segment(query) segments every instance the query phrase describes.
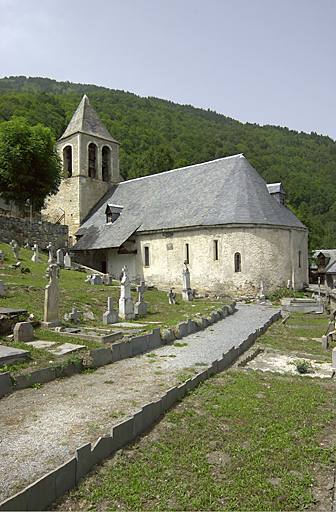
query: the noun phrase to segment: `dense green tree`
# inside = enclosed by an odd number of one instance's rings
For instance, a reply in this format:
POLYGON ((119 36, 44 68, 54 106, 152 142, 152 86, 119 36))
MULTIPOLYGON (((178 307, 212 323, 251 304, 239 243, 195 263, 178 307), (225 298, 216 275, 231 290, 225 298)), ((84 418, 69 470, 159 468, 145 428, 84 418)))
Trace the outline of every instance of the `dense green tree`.
POLYGON ((248 160, 268 183, 281 181, 287 194, 287 200, 309 225, 311 247, 317 249, 323 245, 328 248, 336 248, 336 220, 335 216, 336 190, 336 142, 329 137, 316 134, 299 133, 284 127, 241 123, 214 111, 195 108, 190 105, 179 105, 169 101, 151 97, 143 98, 131 93, 91 85, 60 82, 45 78, 8 77, 0 80, 0 121, 8 121, 14 116, 24 116, 31 125, 39 123, 49 127, 55 137, 60 137, 78 105, 84 93, 88 94, 93 105, 111 134, 120 144, 120 168, 122 176, 127 179, 232 155, 243 152, 248 160))
POLYGON ((61 179, 61 163, 55 146, 55 142, 50 129, 39 124, 31 127, 24 118, 14 117, 9 121, 0 124, 0 194, 7 201, 13 201, 19 204, 21 211, 28 199, 34 210, 40 210, 47 195, 57 193, 61 179))

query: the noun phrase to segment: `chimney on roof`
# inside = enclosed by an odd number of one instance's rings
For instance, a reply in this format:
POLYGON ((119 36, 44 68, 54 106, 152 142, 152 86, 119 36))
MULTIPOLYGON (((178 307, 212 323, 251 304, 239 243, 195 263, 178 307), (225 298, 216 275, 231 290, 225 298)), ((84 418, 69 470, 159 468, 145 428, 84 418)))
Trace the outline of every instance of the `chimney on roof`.
POLYGON ((280 205, 286 206, 286 193, 283 188, 281 182, 279 183, 267 184, 267 188, 269 193, 275 198, 280 205))

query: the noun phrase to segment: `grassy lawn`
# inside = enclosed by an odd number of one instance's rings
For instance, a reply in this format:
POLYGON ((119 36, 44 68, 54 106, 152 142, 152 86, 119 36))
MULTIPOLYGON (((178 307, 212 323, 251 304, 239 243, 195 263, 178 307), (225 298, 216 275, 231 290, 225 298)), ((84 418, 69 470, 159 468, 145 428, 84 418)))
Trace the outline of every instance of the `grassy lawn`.
MULTIPOLYGON (((21 249, 19 256, 22 267, 31 269, 29 273, 23 273, 17 268, 9 268, 17 262, 13 255, 12 248, 8 244, 0 243, 0 250, 4 250, 6 258, 0 266, 0 278, 9 286, 4 296, 0 297, 0 307, 5 307, 27 310, 29 314, 34 314, 37 320, 43 320, 44 308, 44 290, 49 281, 45 276, 48 265, 47 261, 48 255, 40 254, 42 261, 41 265, 30 261, 34 251, 21 249)), ((77 325, 81 327, 96 328, 109 328, 113 329, 113 325, 105 326, 102 322, 102 316, 107 308, 107 297, 113 297, 114 309, 117 310, 120 293, 120 284, 116 281, 113 286, 93 286, 85 282, 86 273, 70 270, 61 270, 61 277, 58 281, 60 288, 60 318, 63 322, 64 314, 69 314, 74 306, 82 312, 89 312, 93 313, 93 319, 87 320, 81 319, 77 325)), ((181 295, 177 295, 177 303, 169 306, 167 293, 154 289, 148 289, 144 296, 148 306, 148 314, 132 322, 136 328, 137 322, 145 325, 144 330, 150 330, 156 327, 163 328, 175 325, 199 314, 205 316, 225 305, 229 301, 205 299, 197 299, 190 303, 182 302, 181 295)), ((80 341, 70 336, 66 337, 44 328, 36 328, 35 333, 35 340, 47 340, 62 343, 66 342, 84 344, 90 349, 99 347, 99 344, 91 341, 80 341)), ((5 368, 16 372, 28 367, 33 362, 39 366, 46 366, 55 363, 55 357, 50 364, 51 356, 47 351, 31 348, 31 358, 28 364, 18 365, 14 368, 5 368)), ((4 335, 0 339, 1 344, 27 350, 27 346, 21 343, 13 343, 12 339, 4 335)), ((135 305, 139 295, 133 286, 131 294, 135 305)), ((64 325, 73 326, 73 324, 64 321, 64 325)), ((21 316, 20 321, 25 320, 25 316, 21 316)))
MULTIPOLYGON (((51 510, 229 510, 277 511, 284 510, 331 510, 331 500, 334 478, 336 439, 336 400, 334 380, 275 374, 232 368, 205 382, 173 407, 157 424, 132 444, 119 451, 93 470, 75 489, 52 506, 51 510)), ((318 358, 331 360, 331 350, 323 351, 318 342, 313 342, 310 337, 317 337, 328 323, 328 317, 321 318, 308 315, 295 315, 282 326, 280 321, 273 325, 259 341, 284 352, 302 352, 302 343, 306 352, 313 351, 318 358), (302 324, 303 332, 293 327, 302 324), (299 339, 307 336, 307 343, 299 339)))

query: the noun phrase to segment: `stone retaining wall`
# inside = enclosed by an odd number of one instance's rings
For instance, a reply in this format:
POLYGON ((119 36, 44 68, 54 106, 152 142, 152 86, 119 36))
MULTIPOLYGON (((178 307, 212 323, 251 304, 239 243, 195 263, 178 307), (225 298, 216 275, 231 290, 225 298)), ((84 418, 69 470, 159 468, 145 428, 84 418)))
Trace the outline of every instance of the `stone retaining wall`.
POLYGON ((28 243, 32 247, 36 242, 41 250, 45 250, 49 242, 53 242, 54 247, 58 248, 67 249, 68 247, 68 226, 59 224, 54 224, 42 221, 30 221, 29 219, 0 216, 0 238, 1 242, 10 243, 12 239, 16 240, 20 246, 22 246, 28 243))
POLYGON ((27 487, 22 491, 4 501, 0 505, 0 511, 37 510, 45 510, 47 506, 78 484, 81 478, 94 466, 133 440, 142 433, 156 420, 170 408, 174 403, 188 392, 195 389, 199 384, 213 375, 226 369, 243 353, 254 343, 257 338, 265 332, 272 323, 280 318, 281 313, 278 311, 263 327, 255 330, 238 348, 233 347, 220 359, 213 362, 208 368, 182 384, 174 387, 167 391, 159 400, 147 404, 130 418, 113 427, 111 431, 111 435, 99 438, 95 444, 88 443, 75 450, 75 456, 68 461, 27 487))

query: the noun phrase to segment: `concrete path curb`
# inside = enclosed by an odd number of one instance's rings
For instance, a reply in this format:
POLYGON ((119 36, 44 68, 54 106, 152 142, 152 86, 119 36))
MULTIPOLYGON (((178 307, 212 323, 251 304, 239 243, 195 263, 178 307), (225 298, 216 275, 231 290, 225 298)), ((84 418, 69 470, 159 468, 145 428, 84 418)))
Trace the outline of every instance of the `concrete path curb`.
MULTIPOLYGON (((231 341, 222 339, 222 328, 218 327, 218 335, 220 342, 217 346, 217 350, 223 347, 223 343, 230 347, 216 359, 204 370, 182 384, 169 389, 160 399, 146 404, 130 418, 114 426, 111 430, 111 435, 99 438, 93 446, 89 443, 83 445, 75 451, 75 456, 13 496, 0 503, 0 510, 42 510, 75 485, 92 467, 135 438, 147 428, 175 403, 178 399, 183 397, 187 391, 195 389, 199 383, 207 379, 212 375, 222 371, 227 368, 243 353, 252 345, 259 336, 265 332, 272 322, 280 318, 280 311, 265 307, 258 321, 260 325, 246 336, 247 326, 243 326, 244 338, 240 338, 238 313, 231 318, 231 326, 227 325, 227 333, 235 332, 231 341)), ((211 338, 213 332, 204 332, 201 340, 193 339, 193 345, 188 347, 180 357, 180 363, 174 359, 174 364, 184 365, 184 356, 191 360, 201 348, 213 355, 214 343, 211 338), (208 348, 204 342, 204 338, 208 339, 208 348)), ((170 347, 163 347, 162 352, 170 347)), ((256 313, 262 310, 256 309, 256 313)), ((240 321, 244 324, 244 318, 240 321)), ((219 323, 224 325, 225 321, 219 323)), ((197 338, 201 337, 197 333, 197 338)))

